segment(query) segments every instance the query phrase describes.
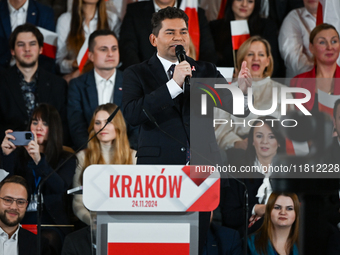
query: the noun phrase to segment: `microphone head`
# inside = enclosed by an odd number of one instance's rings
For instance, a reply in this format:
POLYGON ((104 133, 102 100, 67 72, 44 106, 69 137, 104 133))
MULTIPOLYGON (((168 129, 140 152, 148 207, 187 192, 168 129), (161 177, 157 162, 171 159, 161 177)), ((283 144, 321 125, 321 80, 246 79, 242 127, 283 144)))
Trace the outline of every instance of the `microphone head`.
POLYGON ((181 45, 177 45, 175 48, 176 57, 178 58, 179 62, 186 60, 186 53, 183 46, 181 45))

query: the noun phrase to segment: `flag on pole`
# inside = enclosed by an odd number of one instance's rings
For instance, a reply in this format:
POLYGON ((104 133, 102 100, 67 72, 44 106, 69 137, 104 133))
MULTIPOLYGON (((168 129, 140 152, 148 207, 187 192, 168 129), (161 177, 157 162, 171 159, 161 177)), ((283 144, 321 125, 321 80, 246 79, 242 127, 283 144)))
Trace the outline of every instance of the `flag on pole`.
POLYGON ((168 255, 178 254, 185 255, 189 255, 190 251, 190 223, 108 223, 108 255, 115 254, 128 254, 151 255, 159 255, 157 254, 168 255))
POLYGON ((54 59, 56 58, 57 46, 57 40, 58 36, 57 33, 56 33, 40 27, 37 27, 42 34, 44 38, 43 46, 43 50, 42 55, 44 55, 50 58, 54 59))
POLYGON ((189 19, 188 26, 189 34, 193 43, 194 47, 195 46, 197 60, 199 58, 200 38, 200 32, 198 14, 197 10, 198 6, 198 0, 182 0, 181 4, 179 8, 185 12, 188 15, 189 19))
POLYGON ((329 95, 329 94, 318 89, 318 101, 319 111, 322 112, 329 114, 332 118, 333 116, 333 111, 336 100, 340 99, 340 95, 329 95))
POLYGON ((80 72, 81 73, 87 61, 88 57, 88 38, 86 38, 84 42, 84 43, 79 51, 77 58, 78 68, 80 72))
POLYGON ((247 20, 237 20, 229 22, 231 23, 231 32, 232 40, 233 50, 238 50, 239 48, 243 43, 245 41, 249 38, 250 38, 250 34, 248 25, 247 20))

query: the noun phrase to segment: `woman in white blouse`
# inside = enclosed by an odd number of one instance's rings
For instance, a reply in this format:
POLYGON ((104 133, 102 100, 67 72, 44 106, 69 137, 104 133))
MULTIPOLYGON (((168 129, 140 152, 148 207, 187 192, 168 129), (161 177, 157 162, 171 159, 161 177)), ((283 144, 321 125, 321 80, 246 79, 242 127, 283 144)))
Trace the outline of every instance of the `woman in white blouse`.
POLYGON ((57 23, 56 31, 58 35, 58 43, 56 61, 60 68, 60 73, 65 74, 64 78, 68 81, 79 76, 80 74, 77 62, 77 56, 82 46, 91 33, 99 29, 111 29, 118 35, 119 33, 121 22, 116 14, 106 10, 105 0, 74 0, 71 12, 67 12, 61 15, 58 20, 57 23))
MULTIPOLYGON (((135 157, 136 151, 131 150, 127 136, 125 121, 120 110, 119 110, 113 119, 99 134, 88 143, 88 148, 82 151, 77 154, 78 164, 73 181, 73 186, 77 187, 82 185, 83 173, 87 167, 93 164, 135 164, 135 157)), ((91 137, 103 127, 110 115, 114 112, 117 107, 116 104, 108 103, 103 105, 99 105, 95 111, 89 127, 89 137, 91 137)), ((90 213, 83 203, 82 195, 75 195, 73 201, 73 212, 79 219, 88 225, 90 225, 90 213)))

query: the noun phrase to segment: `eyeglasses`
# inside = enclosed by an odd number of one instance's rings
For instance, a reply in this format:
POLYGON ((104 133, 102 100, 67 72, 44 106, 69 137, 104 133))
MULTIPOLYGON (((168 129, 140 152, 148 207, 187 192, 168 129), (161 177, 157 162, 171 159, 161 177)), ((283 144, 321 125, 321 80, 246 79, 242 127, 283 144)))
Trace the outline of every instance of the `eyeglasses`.
POLYGON ((3 204, 7 206, 8 206, 12 205, 14 201, 16 202, 17 206, 21 208, 26 206, 28 202, 27 200, 23 199, 16 199, 9 197, 4 197, 6 198, 0 197, 3 201, 3 204))

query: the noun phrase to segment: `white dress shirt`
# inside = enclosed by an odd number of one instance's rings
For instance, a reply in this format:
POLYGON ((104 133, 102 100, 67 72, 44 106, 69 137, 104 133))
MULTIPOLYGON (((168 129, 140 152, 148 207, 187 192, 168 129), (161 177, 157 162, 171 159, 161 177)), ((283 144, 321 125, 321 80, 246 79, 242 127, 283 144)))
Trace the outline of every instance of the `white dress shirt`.
POLYGON ((5 254, 13 255, 17 255, 19 254, 18 243, 18 233, 19 229, 21 226, 19 225, 17 229, 11 237, 12 238, 8 238, 8 234, 0 227, 0 254, 2 254, 7 255, 5 254))
MULTIPOLYGON (((58 65, 59 63, 61 73, 70 73, 73 71, 72 64, 77 57, 78 52, 70 52, 67 48, 66 42, 70 31, 71 22, 72 16, 71 11, 63 14, 59 17, 57 22, 56 31, 58 35, 57 48, 56 61, 58 65)), ((114 31, 117 36, 119 35, 121 23, 117 15, 111 12, 107 11, 107 13, 109 28, 114 31)), ((97 30, 98 15, 98 11, 96 11, 95 15, 91 21, 90 20, 89 26, 86 25, 84 20, 83 25, 85 38, 89 37, 91 33, 97 30)))
POLYGON ((116 74, 116 69, 115 71, 111 77, 107 80, 103 78, 95 71, 94 70, 94 74, 96 85, 98 97, 98 105, 100 105, 113 102, 113 97, 116 74))
POLYGON ((26 1, 22 7, 21 7, 17 10, 10 4, 9 0, 7 0, 8 4, 10 19, 11 25, 11 29, 12 31, 18 26, 26 23, 27 16, 28 4, 29 1, 27 0, 26 1))

